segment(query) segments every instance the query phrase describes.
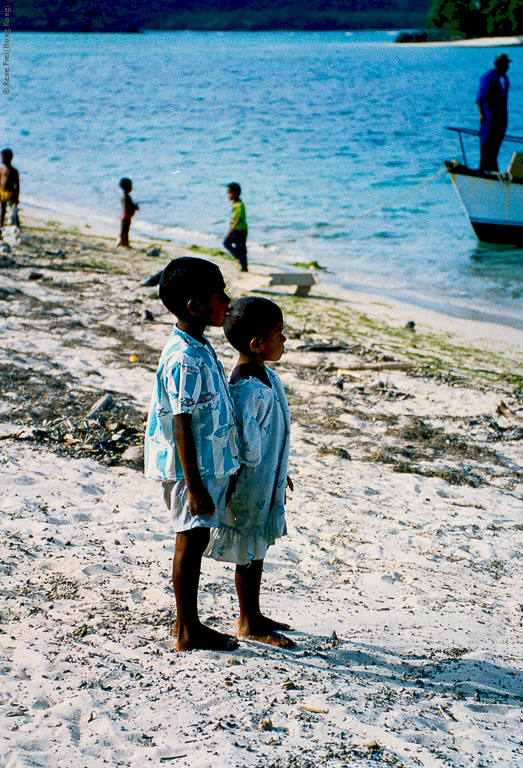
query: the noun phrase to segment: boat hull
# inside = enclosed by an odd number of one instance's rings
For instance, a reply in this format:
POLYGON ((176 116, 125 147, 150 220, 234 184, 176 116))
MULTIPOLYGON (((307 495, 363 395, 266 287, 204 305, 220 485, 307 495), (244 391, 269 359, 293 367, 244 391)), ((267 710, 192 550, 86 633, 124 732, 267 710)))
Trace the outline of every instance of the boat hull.
POLYGON ((478 240, 492 244, 523 245, 523 225, 491 222, 480 222, 471 220, 471 223, 478 240))
POLYGON ((499 176, 480 176, 476 172, 462 166, 450 167, 450 162, 447 166, 454 186, 478 239, 489 243, 523 245, 523 183, 499 176))

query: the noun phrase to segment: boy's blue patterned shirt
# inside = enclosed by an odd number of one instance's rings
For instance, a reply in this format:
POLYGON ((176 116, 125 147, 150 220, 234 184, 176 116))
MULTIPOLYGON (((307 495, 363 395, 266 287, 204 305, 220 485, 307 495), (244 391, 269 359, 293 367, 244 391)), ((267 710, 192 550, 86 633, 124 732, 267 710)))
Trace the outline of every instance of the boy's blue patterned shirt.
POLYGON ((164 481, 173 481, 184 477, 173 434, 173 415, 192 414, 191 424, 201 477, 227 477, 239 469, 237 430, 233 407, 224 371, 211 346, 205 337, 200 341, 181 331, 175 326, 162 352, 158 366, 155 386, 151 401, 145 439, 145 473, 147 477, 164 481))

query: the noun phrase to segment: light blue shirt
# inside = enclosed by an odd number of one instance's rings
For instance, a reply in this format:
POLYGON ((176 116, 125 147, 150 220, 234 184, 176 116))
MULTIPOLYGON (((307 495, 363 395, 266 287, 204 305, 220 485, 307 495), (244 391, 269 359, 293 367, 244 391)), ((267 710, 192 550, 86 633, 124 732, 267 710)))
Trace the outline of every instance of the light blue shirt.
POLYGON ((239 380, 230 387, 240 428, 240 458, 242 466, 235 488, 226 510, 220 521, 220 528, 211 534, 211 544, 206 554, 216 559, 245 565, 253 560, 264 559, 268 547, 278 538, 286 534, 285 511, 284 507, 290 444, 290 416, 283 386, 277 374, 266 366, 270 387, 254 377, 239 380))
POLYGON ((233 407, 224 371, 208 340, 204 336, 201 342, 181 331, 175 325, 161 355, 156 376, 156 382, 151 401, 145 439, 145 473, 147 477, 163 481, 173 481, 184 477, 173 434, 173 415, 192 414, 191 425, 195 443, 199 470, 202 478, 220 478, 233 474, 239 469, 237 430, 233 407))

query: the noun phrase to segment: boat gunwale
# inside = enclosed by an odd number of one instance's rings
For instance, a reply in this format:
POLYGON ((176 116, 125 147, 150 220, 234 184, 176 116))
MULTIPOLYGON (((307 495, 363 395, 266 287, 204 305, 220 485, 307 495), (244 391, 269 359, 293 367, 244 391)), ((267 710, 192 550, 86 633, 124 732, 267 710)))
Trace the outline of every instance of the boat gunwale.
POLYGON ((517 177, 513 177, 508 173, 479 171, 478 169, 472 169, 455 161, 444 161, 448 172, 452 175, 460 175, 472 177, 482 180, 496 182, 500 182, 506 184, 515 184, 519 185, 523 184, 523 178, 517 177))

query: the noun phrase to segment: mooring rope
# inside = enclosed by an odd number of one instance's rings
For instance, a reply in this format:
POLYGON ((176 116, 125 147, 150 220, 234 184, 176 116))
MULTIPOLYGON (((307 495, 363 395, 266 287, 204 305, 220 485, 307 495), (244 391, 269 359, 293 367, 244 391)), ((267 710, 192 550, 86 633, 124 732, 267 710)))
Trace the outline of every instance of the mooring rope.
POLYGON ((438 173, 404 193, 386 202, 352 218, 337 224, 322 227, 320 231, 290 238, 280 240, 269 243, 261 244, 261 247, 268 247, 284 243, 292 242, 311 237, 320 237, 326 231, 332 229, 341 227, 379 211, 395 203, 441 177, 448 172, 446 168, 438 173))

